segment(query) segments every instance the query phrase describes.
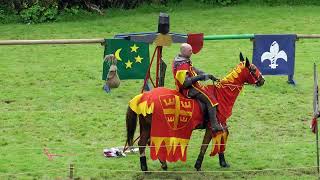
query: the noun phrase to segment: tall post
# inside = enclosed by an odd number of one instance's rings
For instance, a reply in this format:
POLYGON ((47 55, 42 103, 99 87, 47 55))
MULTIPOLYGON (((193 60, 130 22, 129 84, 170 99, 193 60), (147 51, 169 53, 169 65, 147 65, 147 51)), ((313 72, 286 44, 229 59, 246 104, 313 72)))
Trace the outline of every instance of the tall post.
POLYGON ((69 179, 72 180, 74 176, 74 165, 72 164, 70 164, 69 169, 69 179))
POLYGON ((159 77, 160 71, 160 64, 162 56, 162 48, 163 48, 162 46, 158 46, 157 49, 157 56, 156 71, 156 87, 159 87, 159 79, 160 75, 159 77))
POLYGON ((319 110, 319 99, 318 92, 319 94, 318 83, 318 77, 316 64, 314 62, 314 91, 313 104, 314 114, 313 114, 316 121, 316 132, 315 130, 316 135, 316 139, 317 157, 317 167, 318 177, 320 172, 319 163, 319 141, 318 124, 318 119, 317 121, 319 110))
POLYGON ((317 155, 317 167, 318 177, 320 172, 319 165, 319 146, 318 135, 319 137, 318 128, 318 122, 316 125, 316 141, 317 155))
POLYGON ((164 87, 165 83, 165 77, 167 66, 165 62, 164 62, 162 58, 161 59, 160 63, 160 67, 159 82, 159 87, 164 87))

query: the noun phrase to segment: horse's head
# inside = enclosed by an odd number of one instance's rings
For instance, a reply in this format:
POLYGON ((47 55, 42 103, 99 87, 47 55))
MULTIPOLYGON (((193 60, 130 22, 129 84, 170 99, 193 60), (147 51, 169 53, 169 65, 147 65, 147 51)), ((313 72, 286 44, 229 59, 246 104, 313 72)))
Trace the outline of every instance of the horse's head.
POLYGON ((263 85, 265 80, 264 79, 261 73, 257 67, 253 64, 250 63, 248 59, 244 60, 242 53, 240 53, 240 62, 226 77, 222 79, 220 83, 223 85, 230 85, 237 86, 241 86, 247 83, 248 84, 250 84, 258 86, 258 87, 263 85))
POLYGON ((263 85, 265 81, 263 76, 262 75, 260 71, 254 64, 250 63, 250 62, 247 57, 245 61, 241 52, 240 53, 240 63, 243 63, 245 67, 244 70, 244 82, 249 84, 253 84, 259 87, 263 85))

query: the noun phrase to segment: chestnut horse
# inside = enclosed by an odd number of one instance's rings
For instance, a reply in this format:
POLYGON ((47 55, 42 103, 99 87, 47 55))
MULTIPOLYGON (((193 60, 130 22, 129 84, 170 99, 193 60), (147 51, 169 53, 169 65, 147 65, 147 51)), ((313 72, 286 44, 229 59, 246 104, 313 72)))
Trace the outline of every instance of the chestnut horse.
MULTIPOLYGON (((248 59, 245 60, 240 52, 240 63, 224 78, 214 85, 205 86, 209 89, 209 92, 213 92, 217 99, 219 104, 218 106, 217 117, 220 123, 225 127, 224 131, 228 134, 226 123, 226 120, 232 115, 232 108, 237 97, 245 84, 249 84, 257 86, 262 86, 265 81, 259 70, 254 66, 256 65, 250 63, 248 59)), ((129 105, 126 116, 127 139, 128 147, 133 146, 133 139, 137 124, 137 117, 139 117, 140 131, 140 138, 138 143, 140 155, 140 163, 142 171, 148 171, 147 162, 146 164, 145 148, 147 144, 150 145, 150 137, 152 118, 152 112, 144 113, 136 113, 129 105)), ((193 129, 197 129, 201 126, 207 127, 203 140, 202 146, 194 167, 195 167, 197 171, 201 170, 201 167, 204 155, 211 140, 213 135, 209 127, 211 123, 204 123, 205 112, 199 111, 201 122, 198 126, 193 126, 193 129)), ((224 146, 215 153, 219 153, 219 163, 221 167, 229 167, 225 160, 224 153, 224 146)), ((167 92, 174 91, 164 88, 156 88, 152 90, 142 94, 142 96, 147 93, 157 97, 161 95, 161 90, 166 90, 167 92)), ((166 161, 159 158, 163 170, 167 170, 167 165, 166 161)), ((159 107, 154 106, 153 109, 159 111, 159 107)), ((226 137, 224 142, 219 141, 218 144, 222 143, 226 144, 226 137)), ((200 106, 196 100, 193 100, 196 105, 200 106)))

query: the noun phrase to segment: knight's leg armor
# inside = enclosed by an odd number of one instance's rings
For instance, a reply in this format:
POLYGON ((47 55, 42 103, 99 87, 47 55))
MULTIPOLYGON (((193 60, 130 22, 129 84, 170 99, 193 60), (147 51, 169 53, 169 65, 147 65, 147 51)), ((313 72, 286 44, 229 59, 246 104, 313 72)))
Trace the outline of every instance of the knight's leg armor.
POLYGON ((218 123, 218 121, 216 117, 217 111, 217 106, 212 107, 211 105, 208 109, 208 113, 209 119, 211 126, 211 127, 214 132, 221 131, 223 130, 222 126, 218 123))
MULTIPOLYGON (((219 124, 216 115, 217 115, 217 111, 216 107, 218 106, 212 106, 212 105, 209 99, 205 95, 200 92, 199 92, 194 96, 197 100, 198 99, 205 104, 208 111, 208 115, 212 130, 213 131, 215 132, 223 130, 222 126, 219 124)), ((197 91, 194 89, 190 89, 190 93, 191 92, 197 91)))

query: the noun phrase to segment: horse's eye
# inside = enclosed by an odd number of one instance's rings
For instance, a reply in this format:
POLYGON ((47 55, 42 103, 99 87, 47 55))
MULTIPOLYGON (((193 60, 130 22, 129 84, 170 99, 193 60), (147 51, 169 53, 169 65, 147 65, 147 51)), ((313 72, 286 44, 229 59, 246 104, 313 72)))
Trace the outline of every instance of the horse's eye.
POLYGON ((256 68, 255 67, 251 67, 251 69, 250 69, 252 73, 255 73, 256 72, 256 68))

